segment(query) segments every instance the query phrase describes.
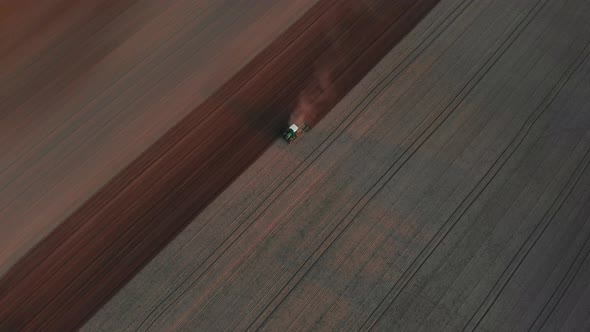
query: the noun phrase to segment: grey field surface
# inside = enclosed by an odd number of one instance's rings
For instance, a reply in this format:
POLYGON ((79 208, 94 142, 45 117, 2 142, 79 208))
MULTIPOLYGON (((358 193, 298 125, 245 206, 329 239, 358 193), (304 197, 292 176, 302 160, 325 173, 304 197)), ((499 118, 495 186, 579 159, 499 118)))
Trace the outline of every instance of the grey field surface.
POLYGON ((314 129, 290 146, 278 140, 245 172, 156 257, 86 323, 84 331, 147 330, 309 330, 528 330, 590 330, 590 52, 590 1, 583 0, 442 0, 426 18, 373 69, 314 129))

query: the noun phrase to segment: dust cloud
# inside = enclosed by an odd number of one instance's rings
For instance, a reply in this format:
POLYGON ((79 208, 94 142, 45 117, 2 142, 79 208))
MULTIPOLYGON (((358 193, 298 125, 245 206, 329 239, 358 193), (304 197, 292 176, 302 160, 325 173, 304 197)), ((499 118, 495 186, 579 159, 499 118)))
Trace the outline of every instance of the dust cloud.
POLYGON ((324 68, 314 70, 313 78, 310 83, 299 95, 296 103, 290 117, 290 123, 300 126, 304 124, 313 127, 329 110, 332 106, 334 100, 337 99, 338 95, 333 83, 332 71, 328 69, 324 68))

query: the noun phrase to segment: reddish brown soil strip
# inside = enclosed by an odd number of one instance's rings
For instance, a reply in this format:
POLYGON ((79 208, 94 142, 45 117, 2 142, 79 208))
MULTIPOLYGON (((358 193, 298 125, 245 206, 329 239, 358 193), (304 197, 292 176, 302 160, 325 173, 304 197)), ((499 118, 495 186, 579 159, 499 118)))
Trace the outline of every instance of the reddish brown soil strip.
POLYGON ((340 1, 326 0, 320 2, 249 65, 107 185, 16 265, 0 282, 0 330, 63 330, 76 328, 110 297, 183 228, 217 195, 276 139, 280 131, 288 122, 293 109, 297 109, 296 116, 312 123, 319 121, 435 4, 437 0, 405 1, 378 0, 361 2, 356 0, 340 1))

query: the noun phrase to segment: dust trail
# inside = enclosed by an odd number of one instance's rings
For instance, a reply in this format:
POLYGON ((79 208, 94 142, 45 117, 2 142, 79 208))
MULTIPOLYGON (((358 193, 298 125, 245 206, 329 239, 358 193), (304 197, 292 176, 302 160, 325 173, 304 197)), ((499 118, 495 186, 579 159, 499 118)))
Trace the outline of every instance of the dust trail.
POLYGON ((326 68, 314 70, 313 79, 308 87, 303 90, 299 95, 295 107, 292 112, 290 118, 290 123, 294 123, 298 125, 306 124, 312 127, 322 118, 324 114, 331 106, 333 100, 337 98, 337 92, 333 84, 332 71, 326 68))

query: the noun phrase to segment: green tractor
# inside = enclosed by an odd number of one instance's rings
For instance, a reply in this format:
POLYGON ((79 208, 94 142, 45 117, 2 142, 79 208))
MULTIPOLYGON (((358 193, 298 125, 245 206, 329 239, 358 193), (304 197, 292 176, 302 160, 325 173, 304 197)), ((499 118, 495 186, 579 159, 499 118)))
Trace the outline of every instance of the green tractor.
POLYGON ((290 143, 297 138, 299 133, 308 131, 312 128, 306 124, 302 124, 301 128, 295 124, 291 124, 288 128, 283 131, 282 135, 284 140, 288 143, 290 143))

